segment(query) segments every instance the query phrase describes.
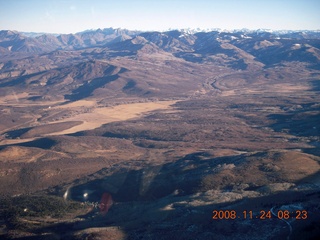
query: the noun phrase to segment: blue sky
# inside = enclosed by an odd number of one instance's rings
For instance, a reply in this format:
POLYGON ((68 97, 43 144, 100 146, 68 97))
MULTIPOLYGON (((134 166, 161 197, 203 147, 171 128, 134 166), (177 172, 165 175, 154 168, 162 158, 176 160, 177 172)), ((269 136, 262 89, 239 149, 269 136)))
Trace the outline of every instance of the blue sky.
POLYGON ((73 33, 85 30, 110 27, 119 28, 125 28, 133 30, 156 30, 161 31, 170 29, 193 28, 208 28, 239 29, 243 28, 254 29, 264 28, 278 30, 284 29, 295 30, 320 30, 320 0, 222 0, 218 1, 212 0, 130 0, 59 0, 0 0, 0 30, 6 29, 33 32, 68 33, 73 33))

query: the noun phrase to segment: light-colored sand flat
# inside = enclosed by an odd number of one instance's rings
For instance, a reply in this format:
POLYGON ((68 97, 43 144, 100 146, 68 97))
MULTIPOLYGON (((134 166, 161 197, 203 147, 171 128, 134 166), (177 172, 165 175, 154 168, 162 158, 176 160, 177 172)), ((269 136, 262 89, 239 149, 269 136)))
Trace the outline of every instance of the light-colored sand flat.
MULTIPOLYGON (((84 113, 67 118, 62 120, 63 121, 51 122, 52 123, 62 122, 69 121, 83 121, 83 123, 79 125, 70 128, 66 130, 53 133, 47 135, 56 135, 69 134, 81 131, 90 130, 97 128, 107 123, 118 121, 123 121, 135 118, 143 115, 149 112, 154 110, 165 109, 169 109, 176 101, 160 101, 158 102, 136 103, 128 104, 124 104, 113 107, 109 107, 95 108, 92 112, 88 113, 84 113)), ((78 107, 80 103, 73 106, 78 107)), ((83 102, 84 105, 89 103, 83 102)))
MULTIPOLYGON (((83 107, 88 107, 93 108, 91 112, 78 114, 62 120, 49 122, 48 124, 65 122, 72 121, 82 121, 82 123, 78 125, 65 130, 52 133, 48 134, 44 134, 40 137, 77 133, 76 132, 95 129, 105 124, 118 121, 123 121, 135 118, 146 114, 151 111, 158 110, 172 110, 171 105, 175 104, 178 101, 162 101, 154 102, 138 103, 124 104, 112 107, 108 107, 94 108, 97 102, 93 101, 82 100, 75 102, 69 104, 52 107, 53 108, 64 108, 69 109, 83 107)), ((27 138, 25 139, 6 139, 1 141, 0 145, 12 144, 16 144, 31 141, 38 138, 27 138)))
POLYGON ((226 91, 222 91, 221 96, 231 96, 236 95, 235 90, 230 90, 226 91))
POLYGON ((310 90, 310 87, 308 86, 299 85, 287 83, 283 83, 279 84, 275 84, 271 85, 272 90, 278 92, 288 92, 305 91, 310 90))
MULTIPOLYGON (((178 101, 160 101, 156 102, 136 103, 117 105, 119 106, 109 107, 93 108, 92 112, 78 114, 62 120, 49 122, 49 124, 56 123, 71 121, 81 121, 83 123, 65 130, 43 135, 41 137, 76 133, 80 131, 91 130, 99 127, 105 124, 118 121, 123 121, 135 118, 146 114, 151 111, 156 110, 165 110, 172 109, 171 105, 175 104, 178 101)), ((83 107, 92 107, 96 106, 96 101, 91 101, 82 100, 61 106, 51 107, 54 108, 65 108, 69 109, 83 107)), ((27 138, 25 139, 6 139, 1 141, 0 145, 12 144, 16 144, 31 141, 38 138, 27 138)))

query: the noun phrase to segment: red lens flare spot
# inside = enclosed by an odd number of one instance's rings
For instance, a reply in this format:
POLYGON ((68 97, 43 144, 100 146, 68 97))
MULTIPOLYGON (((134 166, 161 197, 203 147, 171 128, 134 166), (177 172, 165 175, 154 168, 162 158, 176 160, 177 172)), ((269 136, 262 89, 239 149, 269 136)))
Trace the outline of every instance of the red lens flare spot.
POLYGON ((111 194, 107 193, 104 193, 102 196, 100 203, 100 211, 102 214, 106 214, 109 210, 110 208, 113 204, 113 200, 111 194))

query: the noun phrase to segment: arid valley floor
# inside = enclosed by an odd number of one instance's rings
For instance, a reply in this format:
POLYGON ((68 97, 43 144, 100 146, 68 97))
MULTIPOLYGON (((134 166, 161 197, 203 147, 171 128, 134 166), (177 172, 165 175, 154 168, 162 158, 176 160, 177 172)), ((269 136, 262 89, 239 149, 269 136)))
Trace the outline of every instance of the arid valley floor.
POLYGON ((217 32, 189 34, 176 31, 162 33, 154 32, 131 32, 126 30, 106 29, 72 35, 28 37, 18 32, 0 31, 0 227, 0 238, 5 239, 315 239, 320 235, 320 38, 319 33, 276 35, 268 33, 221 33, 217 32), (228 215, 231 211, 237 215, 228 215))

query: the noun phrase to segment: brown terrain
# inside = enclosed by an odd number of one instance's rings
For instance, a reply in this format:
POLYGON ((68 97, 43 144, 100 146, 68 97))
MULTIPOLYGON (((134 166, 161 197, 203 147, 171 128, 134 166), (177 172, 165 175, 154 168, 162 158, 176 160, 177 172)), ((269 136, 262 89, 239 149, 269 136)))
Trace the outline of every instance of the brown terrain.
POLYGON ((44 35, 34 38, 12 31, 0 31, 0 216, 0 238, 6 239, 316 239, 320 234, 320 152, 319 148, 320 124, 320 36, 318 32, 290 33, 243 32, 225 33, 214 32, 189 34, 177 31, 163 32, 136 32, 119 29, 104 29, 95 31, 58 36, 44 35), (235 219, 227 219, 226 214, 214 220, 214 211, 236 211, 235 219), (288 218, 280 219, 283 211, 291 214, 288 218), (253 214, 244 216, 244 210, 253 214))

